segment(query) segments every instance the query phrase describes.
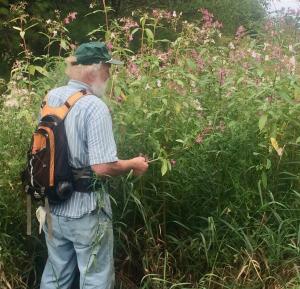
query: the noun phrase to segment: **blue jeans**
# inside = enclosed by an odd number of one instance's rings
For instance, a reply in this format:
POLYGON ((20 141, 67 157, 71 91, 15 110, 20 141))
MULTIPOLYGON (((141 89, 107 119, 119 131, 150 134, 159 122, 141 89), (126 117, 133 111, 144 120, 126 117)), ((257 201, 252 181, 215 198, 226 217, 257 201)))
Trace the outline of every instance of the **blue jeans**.
POLYGON ((77 264, 80 272, 80 289, 112 289, 114 286, 113 246, 113 237, 112 222, 103 211, 87 214, 82 217, 77 219, 58 216, 51 214, 52 220, 53 237, 49 240, 47 224, 44 227, 45 236, 48 250, 48 259, 42 277, 40 289, 69 289, 75 276, 77 264))

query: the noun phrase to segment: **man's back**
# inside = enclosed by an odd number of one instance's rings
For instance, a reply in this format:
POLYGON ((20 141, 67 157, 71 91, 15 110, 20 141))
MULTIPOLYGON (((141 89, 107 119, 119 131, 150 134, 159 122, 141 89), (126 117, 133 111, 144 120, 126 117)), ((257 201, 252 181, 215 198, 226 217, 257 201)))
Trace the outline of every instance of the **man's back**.
MULTIPOLYGON (((104 163, 118 161, 117 156, 116 147, 113 135, 111 118, 108 108, 104 102, 94 95, 88 94, 78 101, 70 111, 65 120, 65 125, 69 151, 69 161, 71 166, 75 168, 81 168, 88 167, 94 164, 104 163)), ((78 218, 96 209, 97 203, 97 196, 95 192, 87 193, 74 192, 70 199, 63 203, 51 207, 51 212, 60 216, 78 218)), ((73 94, 80 90, 85 89, 89 93, 90 87, 81 81, 70 80, 66 86, 59 87, 50 91, 48 95, 48 104, 51 106, 60 106, 73 94)), ((109 215, 111 215, 111 209, 109 203, 109 197, 107 192, 103 192, 104 208, 109 215)))

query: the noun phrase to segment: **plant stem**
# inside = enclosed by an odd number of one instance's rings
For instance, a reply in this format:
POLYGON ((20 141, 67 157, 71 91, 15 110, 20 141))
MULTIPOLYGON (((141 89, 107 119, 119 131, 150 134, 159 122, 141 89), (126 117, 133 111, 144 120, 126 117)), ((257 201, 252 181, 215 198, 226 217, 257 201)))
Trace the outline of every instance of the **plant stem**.
POLYGON ((108 17, 107 13, 105 0, 102 0, 104 9, 105 16, 106 26, 106 31, 110 30, 109 29, 108 21, 108 17))

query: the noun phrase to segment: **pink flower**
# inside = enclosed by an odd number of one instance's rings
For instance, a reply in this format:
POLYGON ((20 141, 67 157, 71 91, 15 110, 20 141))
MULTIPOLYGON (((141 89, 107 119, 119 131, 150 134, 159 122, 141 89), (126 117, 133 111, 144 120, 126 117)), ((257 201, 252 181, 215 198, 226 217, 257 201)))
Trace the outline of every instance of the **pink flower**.
POLYGON ((168 11, 161 9, 153 9, 152 14, 153 17, 159 20, 161 19, 165 19, 165 20, 169 21, 173 18, 171 17, 176 17, 176 11, 175 14, 169 11, 168 11))
POLYGON ((120 22, 124 23, 123 27, 122 27, 126 32, 130 31, 130 29, 137 27, 139 27, 138 23, 131 18, 126 18, 124 17, 120 19, 120 22))
POLYGON ((64 23, 67 24, 68 24, 75 20, 78 13, 76 12, 70 12, 64 20, 64 23))
POLYGON ((75 20, 77 15, 77 12, 70 12, 68 16, 71 20, 75 20))
POLYGON ((225 79, 228 74, 228 70, 224 68, 220 68, 218 72, 219 82, 220 86, 224 85, 225 79))
POLYGON ((204 26, 207 27, 212 27, 213 20, 213 16, 214 17, 212 13, 211 13, 206 9, 205 9, 202 8, 198 10, 202 13, 202 18, 204 22, 204 26))
POLYGON ((205 65, 205 63, 200 54, 199 54, 194 48, 191 52, 193 59, 196 61, 197 67, 201 72, 204 69, 205 65))
POLYGON ((107 44, 107 48, 110 50, 114 49, 113 48, 113 46, 111 42, 108 42, 107 44))
POLYGON ((175 166, 176 164, 176 160, 172 159, 171 158, 170 162, 172 166, 175 166))
POLYGON ((139 77, 139 72, 140 74, 138 66, 134 63, 130 61, 129 60, 128 68, 127 66, 128 72, 132 75, 137 77, 138 75, 139 77))
POLYGON ((236 32, 236 38, 239 39, 240 39, 245 36, 246 32, 246 28, 245 30, 244 26, 240 25, 242 26, 239 26, 236 32))

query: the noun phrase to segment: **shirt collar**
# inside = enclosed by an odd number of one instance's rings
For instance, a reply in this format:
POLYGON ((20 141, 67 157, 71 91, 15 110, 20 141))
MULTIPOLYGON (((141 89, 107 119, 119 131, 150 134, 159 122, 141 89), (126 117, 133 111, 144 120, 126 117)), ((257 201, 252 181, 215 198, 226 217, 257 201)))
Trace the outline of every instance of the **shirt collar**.
POLYGON ((69 79, 68 86, 72 86, 70 87, 80 90, 84 89, 88 91, 91 91, 91 87, 86 83, 76 80, 71 79, 70 81, 69 79))

